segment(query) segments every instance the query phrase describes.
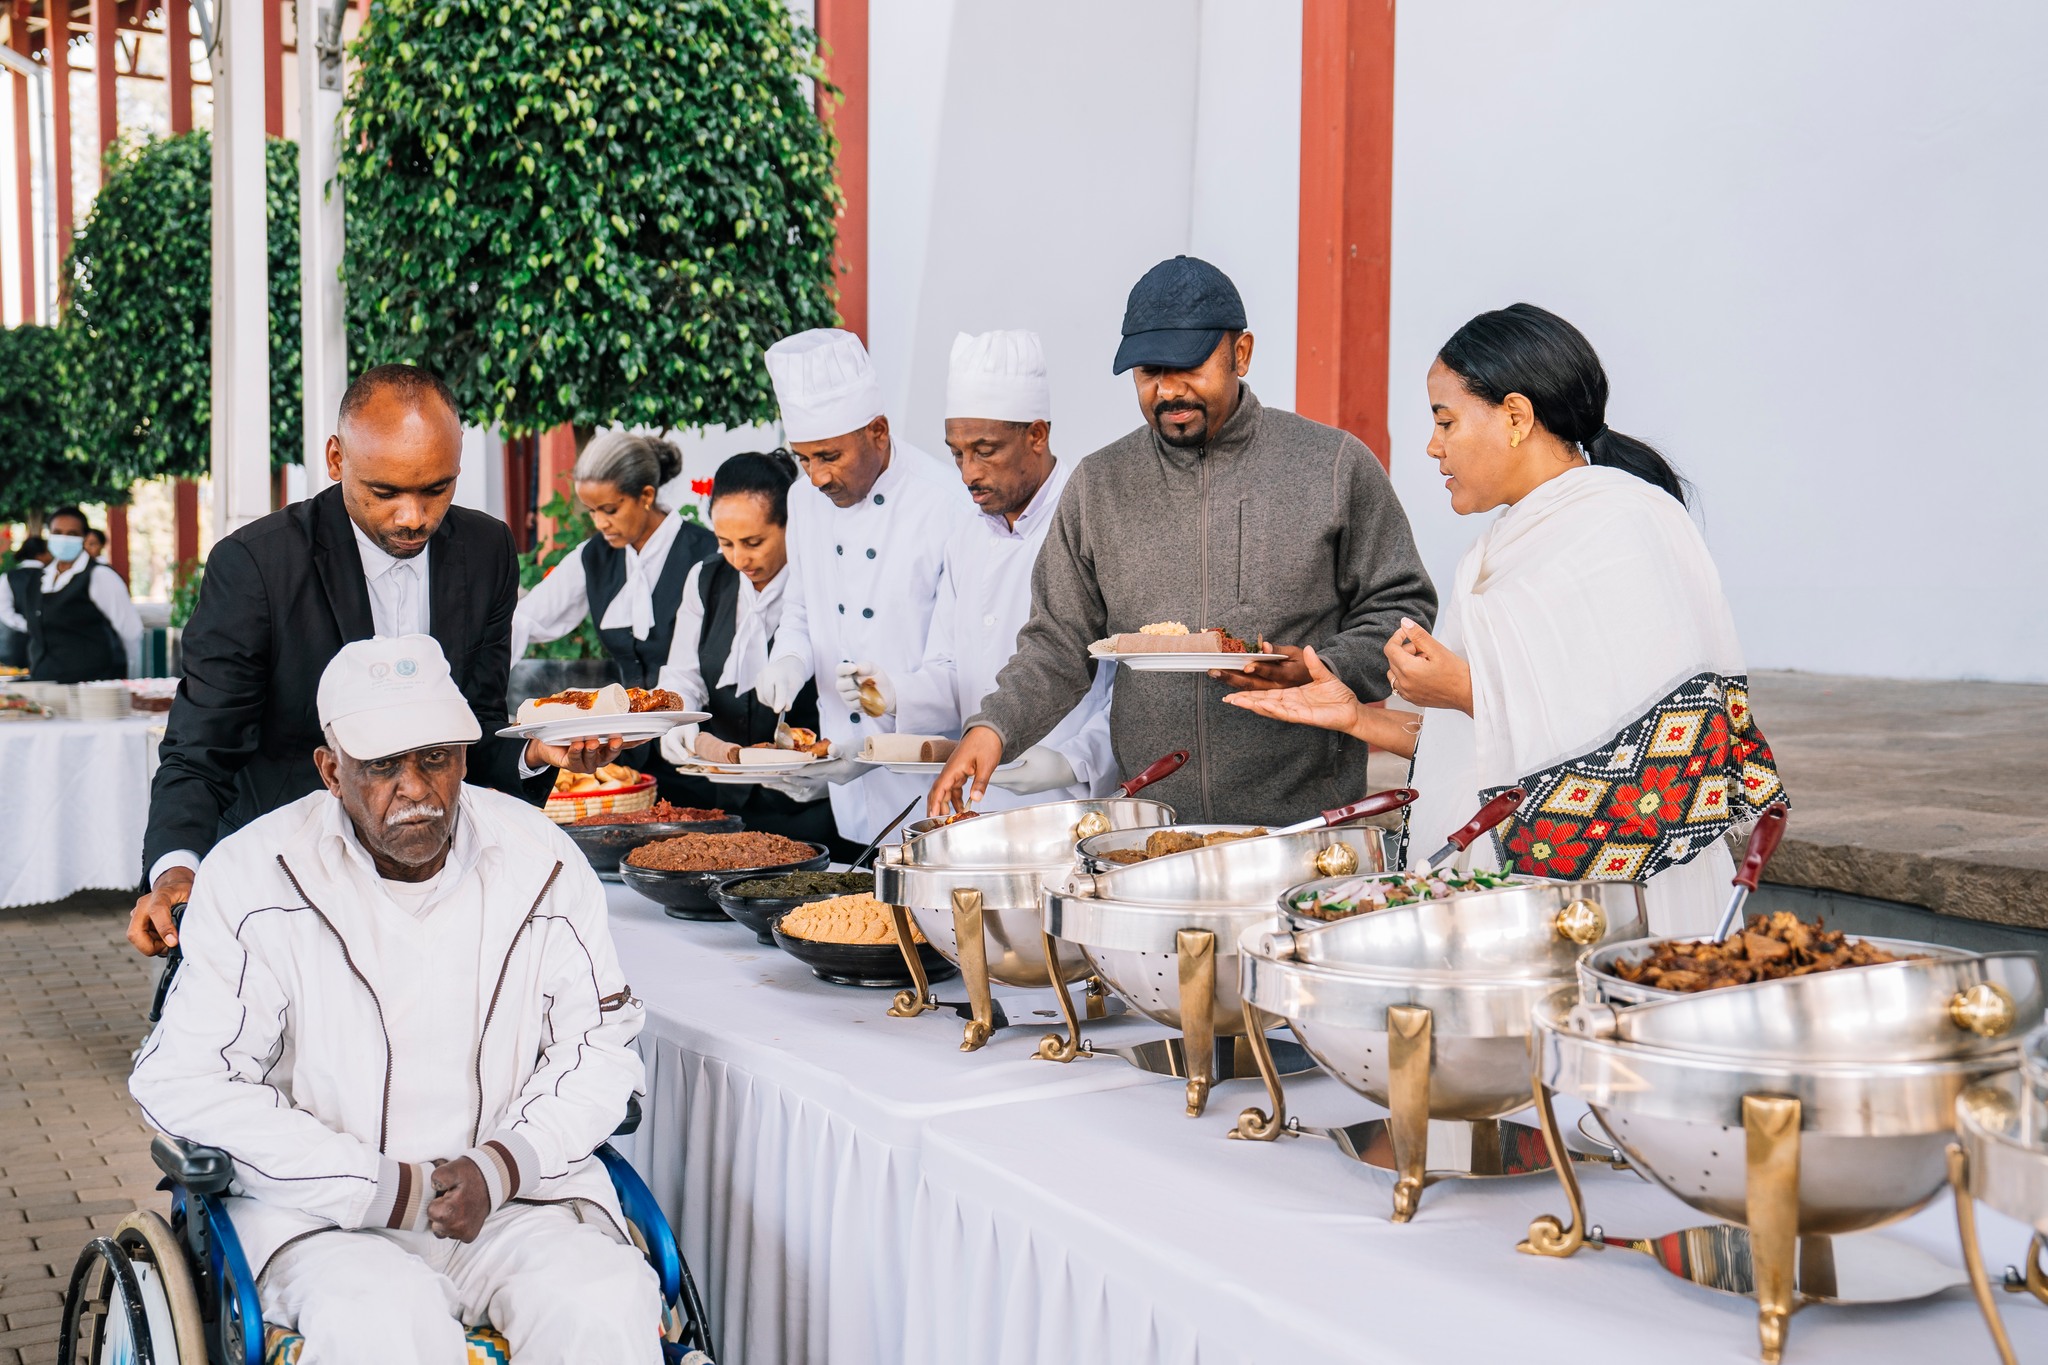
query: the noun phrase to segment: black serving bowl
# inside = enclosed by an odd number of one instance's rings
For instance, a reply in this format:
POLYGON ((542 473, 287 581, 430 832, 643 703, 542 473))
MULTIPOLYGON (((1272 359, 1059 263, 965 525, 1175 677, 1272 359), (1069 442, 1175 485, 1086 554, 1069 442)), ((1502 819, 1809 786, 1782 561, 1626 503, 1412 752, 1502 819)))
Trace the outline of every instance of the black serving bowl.
POLYGON ((734 888, 756 878, 751 874, 727 877, 713 886, 712 895, 717 905, 732 919, 752 929, 761 944, 774 946, 769 928, 785 914, 800 905, 841 895, 873 890, 873 874, 849 874, 865 875, 868 883, 866 887, 844 892, 821 891, 793 897, 759 897, 733 895, 734 888))
POLYGON ((621 860, 618 871, 624 884, 664 906, 667 914, 678 919, 724 921, 730 917, 714 900, 713 891, 719 882, 734 878, 771 877, 794 871, 819 871, 827 869, 831 857, 825 845, 800 840, 816 851, 814 856, 803 860, 769 867, 678 872, 643 868, 621 860))
MULTIPOLYGON (((881 988, 901 988, 914 983, 902 953, 894 942, 879 944, 851 944, 826 942, 793 937, 780 931, 779 921, 770 929, 775 943, 807 966, 821 979, 835 984, 881 988)), ((942 980, 957 975, 958 968, 927 943, 917 946, 928 980, 942 980)))
POLYGON ((641 844, 692 833, 718 833, 739 832, 742 828, 741 817, 728 814, 717 820, 697 822, 652 822, 578 826, 572 823, 561 827, 581 850, 592 868, 602 877, 617 877, 622 857, 641 844))

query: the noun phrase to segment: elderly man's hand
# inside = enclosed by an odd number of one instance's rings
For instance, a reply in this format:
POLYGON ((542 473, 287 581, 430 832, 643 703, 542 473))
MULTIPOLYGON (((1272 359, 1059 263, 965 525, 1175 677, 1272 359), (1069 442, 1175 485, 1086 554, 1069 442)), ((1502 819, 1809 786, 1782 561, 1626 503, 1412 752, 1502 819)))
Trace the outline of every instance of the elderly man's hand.
POLYGON ((583 774, 595 773, 598 769, 616 761, 627 746, 621 736, 614 735, 607 738, 580 739, 566 745, 546 744, 538 740, 528 741, 525 757, 528 768, 556 767, 583 774))
POLYGON ((432 1183, 439 1195, 427 1207, 429 1228, 435 1235, 467 1243, 475 1240, 491 1210, 490 1194, 482 1172, 471 1158, 465 1156, 437 1164, 432 1174, 432 1183))

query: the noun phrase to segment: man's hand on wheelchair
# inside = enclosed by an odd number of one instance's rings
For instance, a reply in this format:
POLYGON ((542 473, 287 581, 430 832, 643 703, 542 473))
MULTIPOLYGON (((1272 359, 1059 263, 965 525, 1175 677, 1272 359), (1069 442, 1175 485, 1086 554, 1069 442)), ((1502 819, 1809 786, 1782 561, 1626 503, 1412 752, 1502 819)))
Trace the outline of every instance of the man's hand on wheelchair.
POLYGON ((429 1229, 437 1236, 467 1243, 475 1240, 491 1210, 491 1197, 483 1175, 473 1160, 466 1156, 437 1163, 432 1174, 432 1183, 439 1195, 427 1207, 429 1229))
POLYGON ((189 897, 195 874, 189 868, 173 867, 167 869, 157 878, 151 891, 136 901, 127 932, 128 942, 146 956, 159 956, 178 943, 176 911, 189 897))

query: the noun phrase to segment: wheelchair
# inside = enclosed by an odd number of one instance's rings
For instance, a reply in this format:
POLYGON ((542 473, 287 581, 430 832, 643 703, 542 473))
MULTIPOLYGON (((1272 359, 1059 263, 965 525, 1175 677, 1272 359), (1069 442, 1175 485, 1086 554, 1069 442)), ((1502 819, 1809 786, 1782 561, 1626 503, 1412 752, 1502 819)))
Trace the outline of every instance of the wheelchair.
MULTIPOLYGON (((233 1178, 232 1158, 222 1150, 185 1144, 161 1135, 152 1141, 151 1157, 166 1176, 158 1188, 170 1190, 173 1208, 169 1222, 153 1211, 134 1212, 109 1235, 95 1238, 82 1250, 70 1277, 60 1329, 58 1365, 295 1365, 304 1338, 263 1322, 254 1276, 221 1201, 233 1178)), ((664 1303, 660 1329, 665 1365, 714 1365, 708 1317, 670 1229, 649 1188, 608 1142, 595 1152, 607 1169, 627 1220, 630 1237, 657 1274, 664 1303)), ((511 1350, 504 1338, 487 1327, 468 1330, 469 1365, 508 1365, 511 1350)), ((614 1136, 629 1134, 639 1126, 640 1112, 636 1098, 614 1136)))

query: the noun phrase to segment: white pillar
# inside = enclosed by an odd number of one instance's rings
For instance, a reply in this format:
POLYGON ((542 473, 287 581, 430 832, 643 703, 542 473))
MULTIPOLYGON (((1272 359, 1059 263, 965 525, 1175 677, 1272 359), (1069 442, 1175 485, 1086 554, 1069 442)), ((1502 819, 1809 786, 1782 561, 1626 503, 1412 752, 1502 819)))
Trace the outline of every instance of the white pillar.
POLYGON ((217 47, 212 64, 213 93, 211 458, 215 537, 224 536, 270 511, 269 442, 269 378, 263 41, 263 0, 219 0, 216 11, 217 47))
POLYGON ((304 464, 309 495, 328 484, 324 452, 348 378, 343 291, 339 275, 344 235, 343 198, 337 170, 343 90, 341 36, 348 0, 302 0, 298 47, 301 124, 299 144, 300 176, 304 464))

